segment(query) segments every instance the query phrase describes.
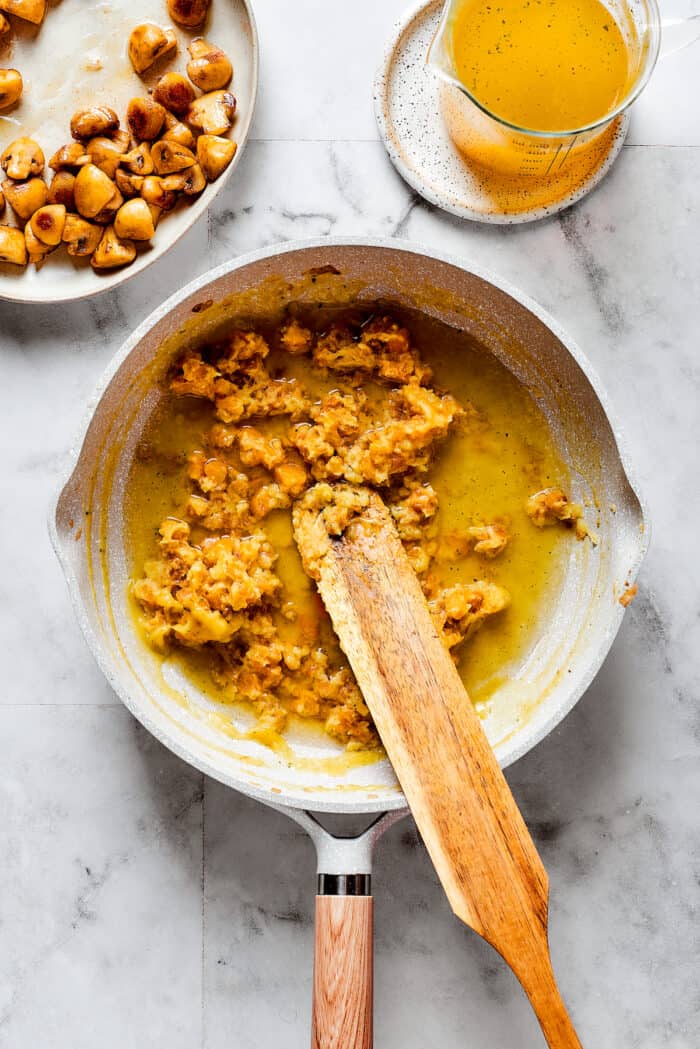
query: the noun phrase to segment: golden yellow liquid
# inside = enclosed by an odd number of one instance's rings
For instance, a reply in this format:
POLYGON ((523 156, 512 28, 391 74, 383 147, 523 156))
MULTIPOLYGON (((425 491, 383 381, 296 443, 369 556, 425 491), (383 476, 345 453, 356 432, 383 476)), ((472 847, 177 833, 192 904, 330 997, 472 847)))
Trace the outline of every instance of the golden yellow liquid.
MULTIPOLYGON (((556 450, 547 421, 521 383, 489 353, 471 344, 443 325, 410 314, 405 319, 423 359, 433 368, 435 385, 476 406, 482 416, 480 426, 453 433, 439 451, 429 477, 439 496, 438 531, 448 548, 451 534, 462 532, 471 525, 503 520, 512 538, 502 556, 490 561, 473 554, 441 561, 436 570, 446 585, 487 578, 508 588, 512 604, 462 646, 459 670, 474 703, 486 703, 537 641, 548 601, 552 599, 562 579, 562 565, 573 536, 561 529, 537 529, 524 512, 527 497, 543 487, 568 484, 568 472, 556 450)), ((211 405, 191 399, 168 396, 152 421, 129 475, 126 511, 131 578, 139 578, 145 561, 157 555, 157 532, 160 522, 169 515, 182 516, 190 488, 184 466, 186 453, 200 447, 213 421, 211 405)), ((305 574, 293 539, 290 510, 279 510, 261 522, 280 557, 275 568, 284 585, 283 601, 292 600, 300 612, 299 622, 326 618, 313 582, 305 574)), ((338 385, 337 379, 312 373, 308 360, 274 352, 268 362, 272 373, 278 366, 286 375, 298 377, 317 398, 338 385)), ((216 701, 218 693, 209 676, 207 654, 186 650, 177 657, 196 685, 216 701)), ((256 426, 265 433, 284 434, 288 419, 256 420, 256 426)), ((278 626, 285 639, 294 641, 300 626, 280 618, 278 626)), ((329 620, 323 632, 333 645, 329 620)))
POLYGON ((632 62, 620 27, 609 10, 598 0, 462 0, 455 10, 451 25, 451 45, 457 78, 487 110, 510 123, 529 130, 553 132, 575 130, 604 119, 626 97, 630 84, 632 62))

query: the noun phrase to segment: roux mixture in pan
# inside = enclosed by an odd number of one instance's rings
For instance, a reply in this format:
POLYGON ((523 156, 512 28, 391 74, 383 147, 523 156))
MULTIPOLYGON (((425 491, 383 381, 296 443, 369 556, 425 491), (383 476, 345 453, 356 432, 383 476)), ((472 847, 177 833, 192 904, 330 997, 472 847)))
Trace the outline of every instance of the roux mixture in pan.
POLYGON ((180 659, 188 674, 220 703, 245 703, 256 713, 256 739, 282 732, 292 717, 320 723, 329 735, 354 750, 379 745, 370 717, 313 583, 304 571, 292 537, 291 508, 312 486, 328 502, 334 486, 370 485, 386 500, 446 645, 451 649, 473 701, 483 704, 537 639, 539 607, 558 581, 566 530, 585 535, 581 509, 566 498, 567 473, 557 454, 545 419, 524 387, 490 353, 454 342, 448 329, 417 318, 406 321, 378 312, 351 311, 331 320, 292 314, 279 328, 236 328, 222 342, 183 355, 170 372, 168 394, 140 443, 129 477, 129 528, 133 557, 131 591, 146 638, 153 647, 180 659))

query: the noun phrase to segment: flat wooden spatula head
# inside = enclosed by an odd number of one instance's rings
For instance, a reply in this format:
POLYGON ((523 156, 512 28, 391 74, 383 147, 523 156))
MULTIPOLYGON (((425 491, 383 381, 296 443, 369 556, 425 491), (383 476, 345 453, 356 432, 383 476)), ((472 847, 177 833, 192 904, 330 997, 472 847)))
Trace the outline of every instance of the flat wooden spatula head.
POLYGON ((510 965, 529 996, 550 1047, 581 1049, 552 974, 547 938, 548 878, 528 831, 448 651, 442 641, 388 510, 377 493, 357 487, 320 485, 310 490, 294 508, 294 532, 306 569, 315 580, 454 912, 494 947, 510 965))

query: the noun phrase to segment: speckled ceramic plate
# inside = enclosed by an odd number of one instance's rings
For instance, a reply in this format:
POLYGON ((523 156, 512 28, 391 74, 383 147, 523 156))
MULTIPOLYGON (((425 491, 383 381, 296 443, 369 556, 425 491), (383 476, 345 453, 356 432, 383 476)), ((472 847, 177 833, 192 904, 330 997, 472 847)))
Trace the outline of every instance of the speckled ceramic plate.
POLYGON ((374 104, 379 131, 391 160, 403 178, 423 197, 431 203, 462 218, 483 222, 506 224, 524 223, 554 214, 571 205, 593 189, 609 170, 623 145, 629 125, 629 114, 619 117, 607 150, 601 155, 595 168, 572 191, 569 178, 559 190, 555 182, 548 182, 547 204, 522 204, 522 196, 509 207, 495 202, 493 190, 485 170, 473 168, 454 146, 440 113, 440 92, 443 82, 425 65, 429 46, 437 29, 443 5, 442 0, 429 0, 409 9, 396 25, 375 81, 374 104))
MULTIPOLYGON (((0 65, 21 70, 25 88, 19 105, 0 114, 0 152, 15 138, 25 133, 37 139, 47 158, 70 138, 69 125, 73 111, 92 102, 103 102, 115 109, 123 120, 129 98, 146 92, 155 78, 170 69, 184 72, 188 57, 186 48, 192 36, 203 35, 226 50, 234 66, 232 90, 238 100, 237 115, 231 136, 239 145, 236 155, 224 174, 191 203, 183 202, 162 219, 151 245, 141 249, 132 266, 96 274, 87 259, 75 259, 60 249, 48 257, 39 271, 31 264, 24 269, 0 263, 0 298, 31 302, 57 302, 77 299, 109 290, 140 273, 169 249, 203 214, 226 183, 240 161, 253 118, 258 78, 258 39, 253 13, 247 0, 214 0, 204 27, 191 32, 174 25, 178 40, 178 53, 173 60, 164 60, 140 77, 133 71, 126 52, 129 33, 138 23, 150 21, 167 27, 171 25, 165 0, 109 0, 91 5, 82 0, 50 1, 44 21, 40 28, 13 17, 11 44, 0 48, 0 65)), ((9 205, 0 222, 11 222, 9 205)))

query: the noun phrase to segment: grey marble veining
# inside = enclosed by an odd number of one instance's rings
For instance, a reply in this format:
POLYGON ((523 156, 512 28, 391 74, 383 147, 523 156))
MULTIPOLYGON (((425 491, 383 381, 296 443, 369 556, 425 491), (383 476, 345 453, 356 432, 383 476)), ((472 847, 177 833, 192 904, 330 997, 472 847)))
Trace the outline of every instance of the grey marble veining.
MULTIPOLYGON (((156 304, 189 279, 231 256, 281 240, 333 234, 396 236, 474 260, 513 282, 550 309, 595 363, 621 422, 654 525, 652 549, 620 636, 596 681, 560 729, 508 772, 551 876, 553 959, 587 1049, 692 1049, 700 1043, 699 1013, 700 608, 697 556, 700 347, 700 127, 689 98, 700 86, 693 52, 668 61, 637 110, 632 141, 601 188, 573 209, 541 224, 513 229, 467 225, 424 204, 400 181, 375 137, 368 94, 380 39, 403 4, 322 5, 306 0, 296 6, 306 59, 288 45, 292 15, 273 0, 257 0, 263 47, 263 89, 255 139, 215 210, 143 277, 93 301, 50 309, 0 303, 0 446, 4 508, 0 526, 5 555, 0 582, 3 677, 0 700, 0 1044, 8 1049, 140 1049, 145 1045, 178 1049, 297 1049, 308 1044, 314 867, 312 848, 295 824, 203 778, 153 742, 120 706, 94 666, 78 631, 45 531, 46 506, 92 388, 116 347, 156 304), (309 59, 334 31, 347 41, 345 64, 324 51, 316 67, 309 59)), ((376 855, 377 966, 377 1047, 536 1049, 542 1040, 515 981, 492 951, 453 919, 410 821, 391 829, 376 855)))
POLYGON ((2 732, 2 948, 0 952, 0 1044, 18 1049, 35 1045, 92 1049, 96 1045, 131 1047, 166 1044, 183 1049, 198 1044, 201 1032, 200 987, 202 944, 202 777, 163 749, 121 707, 26 707, 3 711, 2 732))

